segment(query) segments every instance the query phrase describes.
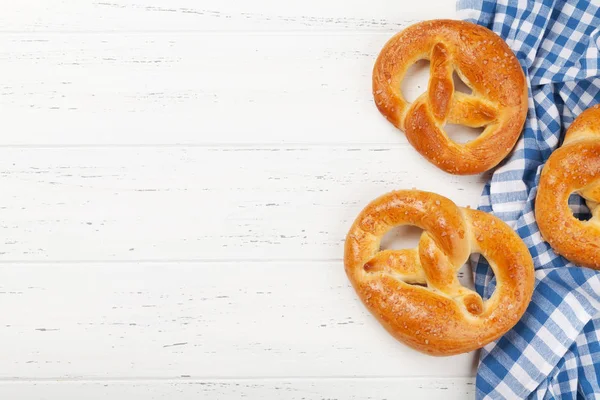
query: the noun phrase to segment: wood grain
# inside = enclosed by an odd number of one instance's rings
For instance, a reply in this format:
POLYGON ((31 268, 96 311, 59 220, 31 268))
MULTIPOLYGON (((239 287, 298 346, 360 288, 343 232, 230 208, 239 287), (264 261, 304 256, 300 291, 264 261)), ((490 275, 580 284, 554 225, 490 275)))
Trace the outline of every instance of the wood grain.
POLYGON ((0 199, 0 234, 3 239, 0 251, 0 261, 153 260, 341 260, 346 233, 359 211, 374 198, 390 190, 415 187, 444 194, 462 206, 475 206, 483 180, 481 176, 452 176, 438 170, 423 159, 410 146, 390 147, 275 147, 97 147, 0 149, 0 182, 4 194, 0 199))
MULTIPOLYGON (((453 177, 433 168, 410 147, 403 135, 381 117, 373 104, 370 79, 373 64, 383 44, 397 31, 419 20, 454 16, 454 1, 432 0, 404 5, 395 1, 275 0, 24 0, 4 3, 0 19, 0 110, 0 185, 0 302, 3 339, 0 344, 0 398, 39 399, 186 399, 207 398, 348 399, 433 398, 456 399, 473 397, 474 354, 439 359, 418 354, 392 339, 363 308, 348 283, 341 264, 343 237, 357 213, 369 200, 391 189, 415 187, 444 194, 462 205, 476 205, 485 176, 453 177)), ((427 73, 412 75, 403 89, 413 99, 426 89, 427 73)), ((387 246, 412 246, 419 232, 400 231, 385 240, 387 246)), ((453 136, 459 141, 473 136, 467 129, 453 136)))
POLYGON ((0 343, 0 379, 71 379, 177 378, 183 375, 193 378, 328 377, 469 377, 473 366, 473 354, 438 359, 418 353, 394 340, 364 308, 349 285, 341 262, 263 262, 155 263, 100 263, 3 265, 0 269, 0 299, 3 339, 0 343))
MULTIPOLYGON (((375 143, 392 144, 407 143, 404 135, 385 120, 376 109, 371 92, 371 73, 377 54, 391 35, 387 33, 371 34, 241 34, 145 33, 141 34, 58 34, 0 35, 0 61, 4 74, 11 78, 0 84, 0 106, 2 110, 0 145, 163 144, 212 144, 375 143)), ((427 89, 428 71, 422 69, 421 74, 407 78, 406 94, 416 97, 427 89)))
POLYGON ((181 31, 273 31, 292 30, 308 32, 316 30, 347 31, 396 31, 413 22, 434 17, 454 17, 454 1, 430 0, 423 4, 406 5, 393 0, 374 0, 370 2, 334 0, 292 0, 283 2, 272 0, 239 1, 233 0, 128 0, 45 0, 42 5, 37 0, 21 0, 17 2, 6 2, 0 15, 0 26, 3 31, 86 31, 181 31))
POLYGON ((216 399, 237 399, 246 397, 254 399, 303 400, 386 400, 400 397, 413 400, 430 399, 456 400, 475 397, 474 379, 468 378, 451 378, 421 379, 417 378, 349 379, 309 379, 300 380, 258 379, 220 380, 193 380, 189 379, 161 381, 46 382, 46 381, 10 383, 0 383, 0 397, 24 400, 51 400, 59 398, 63 400, 97 400, 125 398, 129 400, 154 400, 163 399, 170 400, 175 397, 179 400, 216 399))

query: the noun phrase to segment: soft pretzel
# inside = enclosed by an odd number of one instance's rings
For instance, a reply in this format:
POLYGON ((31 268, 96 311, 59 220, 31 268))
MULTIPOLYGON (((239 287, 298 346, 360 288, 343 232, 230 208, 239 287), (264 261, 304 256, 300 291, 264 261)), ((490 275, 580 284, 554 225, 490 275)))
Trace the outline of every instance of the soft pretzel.
POLYGON ((371 202, 359 215, 347 235, 345 247, 345 270, 354 288, 367 308, 394 337, 415 349, 432 355, 443 356, 467 352, 481 347, 505 333, 518 322, 530 301, 534 282, 533 262, 527 248, 518 236, 501 220, 484 212, 458 207, 450 200, 437 194, 413 190, 403 190, 389 193, 371 202), (492 297, 485 302, 476 292, 462 286, 457 279, 457 272, 473 252, 480 253, 488 260, 495 274, 497 285, 492 297), (424 230, 417 248, 412 249, 380 251, 380 242, 383 235, 393 227, 404 224, 415 225, 424 230))
POLYGON ((600 105, 596 105, 580 114, 568 129, 562 146, 551 154, 542 171, 535 204, 535 216, 542 236, 558 254, 579 265, 600 270, 600 209, 598 205, 600 201, 600 105), (576 193, 584 198, 592 213, 592 218, 587 221, 581 221, 574 217, 568 205, 568 199, 572 193, 576 193))
POLYGON ((376 104, 381 113, 394 125, 405 132, 409 142, 428 160, 445 171, 456 174, 473 174, 485 171, 497 165, 511 151, 521 132, 527 113, 527 86, 521 66, 509 47, 499 36, 485 28, 468 22, 448 20, 434 20, 418 23, 407 28, 389 40, 381 52, 375 64, 373 74, 373 91, 376 104), (400 85, 409 67, 421 59, 430 59, 430 78, 427 91, 412 103, 408 103, 401 94, 400 85), (481 135, 464 145, 452 141, 445 132, 443 127, 446 123, 485 128, 481 135), (454 91, 453 71, 473 90, 471 95, 454 91))

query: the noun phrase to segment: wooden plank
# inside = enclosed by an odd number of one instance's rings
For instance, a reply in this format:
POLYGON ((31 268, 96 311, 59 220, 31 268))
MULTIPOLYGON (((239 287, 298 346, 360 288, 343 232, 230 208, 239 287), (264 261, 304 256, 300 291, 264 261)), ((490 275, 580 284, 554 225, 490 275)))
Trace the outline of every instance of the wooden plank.
POLYGON ((344 237, 358 212, 371 200, 391 190, 414 187, 443 194, 463 206, 476 206, 485 176, 450 176, 426 162, 411 146, 389 147, 294 147, 128 147, 0 148, 0 183, 4 193, 0 200, 0 234, 3 239, 0 249, 0 261, 85 260, 248 260, 338 260, 342 258, 344 237))
POLYGON ((417 20, 433 18, 450 18, 454 16, 455 2, 439 0, 413 3, 409 6, 389 0, 377 0, 366 2, 354 1, 350 3, 340 0, 292 0, 283 2, 271 0, 238 1, 230 0, 120 0, 45 0, 42 7, 37 0, 21 0, 17 2, 6 2, 0 15, 0 27, 5 31, 151 31, 179 30, 198 31, 297 30, 301 31, 324 30, 344 30, 355 31, 372 30, 395 31, 417 20))
POLYGON ((52 400, 56 399, 69 400, 93 400, 116 399, 141 400, 176 399, 181 400, 214 399, 237 399, 246 397, 254 399, 303 400, 381 400, 399 398, 415 400, 429 400, 434 399, 453 400, 472 399, 475 395, 474 379, 468 378, 458 378, 358 379, 341 379, 264 380, 260 379, 208 380, 147 381, 51 382, 0 383, 0 396, 7 399, 34 400, 52 400))
POLYGON ((175 378, 185 376, 202 379, 238 377, 433 377, 472 376, 473 354, 439 358, 418 353, 394 340, 365 309, 350 286, 340 262, 320 262, 270 263, 266 262, 160 263, 98 263, 16 264, 0 266, 0 302, 3 339, 0 343, 0 379, 84 379, 175 378))
MULTIPOLYGON (((404 135, 385 120, 375 107, 371 92, 371 72, 377 55, 390 34, 159 34, 68 34, 0 35, 0 64, 5 75, 10 78, 0 85, 0 107, 2 111, 0 145, 163 144, 237 144, 350 143, 407 144, 404 135)), ((415 98, 427 88, 428 71, 425 67, 407 79, 406 95, 415 98)), ((465 128, 465 136, 457 139, 472 138, 465 128)))

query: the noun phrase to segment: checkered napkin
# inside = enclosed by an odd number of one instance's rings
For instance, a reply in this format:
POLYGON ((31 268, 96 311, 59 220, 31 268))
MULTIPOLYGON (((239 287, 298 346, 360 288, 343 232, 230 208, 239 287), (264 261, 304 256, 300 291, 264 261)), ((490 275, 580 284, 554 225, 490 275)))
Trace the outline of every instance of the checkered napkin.
MULTIPOLYGON (((482 349, 476 382, 477 398, 486 399, 523 398, 552 399, 585 399, 600 398, 600 275, 593 270, 576 266, 554 253, 541 237, 535 220, 533 207, 540 173, 546 160, 559 145, 561 136, 574 118, 587 108, 600 102, 600 0, 498 0, 458 0, 457 8, 461 18, 490 28, 505 40, 517 56, 525 72, 529 88, 529 108, 523 136, 509 158, 493 174, 482 195, 480 209, 498 216, 514 228, 528 246, 534 260, 536 271, 536 286, 531 303, 520 322, 503 337, 482 349)), ((476 290, 486 298, 494 291, 495 281, 485 260, 478 259, 474 271, 476 290)), ((581 198, 572 195, 570 202, 576 216, 583 217, 589 212, 581 198)))

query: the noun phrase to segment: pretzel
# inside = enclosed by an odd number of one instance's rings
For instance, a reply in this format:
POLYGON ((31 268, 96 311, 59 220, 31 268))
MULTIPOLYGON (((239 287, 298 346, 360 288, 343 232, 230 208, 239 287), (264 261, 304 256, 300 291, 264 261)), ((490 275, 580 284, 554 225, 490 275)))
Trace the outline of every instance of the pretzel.
POLYGON ((346 272, 354 288, 367 308, 394 337, 415 349, 432 355, 443 356, 467 352, 481 347, 505 333, 518 322, 530 301, 533 289, 534 277, 533 263, 527 248, 518 236, 501 220, 484 212, 458 207, 450 200, 434 193, 412 190, 403 190, 389 193, 371 202, 358 216, 346 237, 344 263, 346 272), (494 294, 485 302, 476 292, 462 286, 457 279, 457 272, 473 252, 481 253, 489 262, 495 274, 497 285, 494 294), (406 224, 418 226, 424 230, 417 248, 411 249, 379 251, 382 236, 393 227, 406 224))
POLYGON ((600 200, 600 105, 596 105, 580 114, 567 131, 562 146, 552 153, 542 170, 535 205, 536 220, 543 238, 549 243, 556 253, 579 265, 600 270, 600 200), (584 198, 592 213, 592 218, 587 221, 581 221, 574 217, 568 205, 568 199, 574 192, 584 198))
POLYGON ((375 63, 373 74, 373 91, 376 104, 380 112, 395 126, 405 132, 408 140, 422 156, 446 172, 463 175, 483 172, 497 165, 513 148, 520 134, 526 117, 528 104, 526 81, 519 62, 505 42, 490 30, 468 22, 448 20, 431 20, 410 26, 387 42, 375 63), (400 85, 409 67, 421 59, 430 59, 430 78, 427 90, 411 104, 405 100, 400 90, 400 85), (477 138, 463 145, 451 140, 443 128, 446 123, 486 128, 477 138), (457 74, 472 91, 471 95, 454 91, 453 72, 457 74))

